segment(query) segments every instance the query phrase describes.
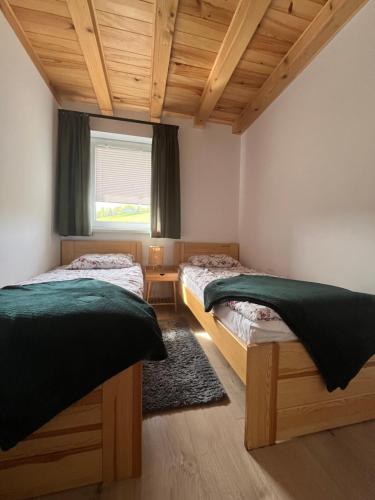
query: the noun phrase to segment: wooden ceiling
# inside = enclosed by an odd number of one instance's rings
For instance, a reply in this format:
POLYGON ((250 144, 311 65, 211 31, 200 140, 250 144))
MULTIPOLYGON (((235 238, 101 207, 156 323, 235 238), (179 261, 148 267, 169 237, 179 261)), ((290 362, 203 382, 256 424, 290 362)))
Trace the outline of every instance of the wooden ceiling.
POLYGON ((231 124, 235 133, 242 133, 304 68, 321 48, 367 0, 249 0, 0 0, 2 11, 60 104, 70 101, 97 104, 103 114, 110 115, 132 111, 147 112, 152 121, 160 121, 164 115, 173 114, 193 117, 196 126, 202 126, 208 121, 231 124))

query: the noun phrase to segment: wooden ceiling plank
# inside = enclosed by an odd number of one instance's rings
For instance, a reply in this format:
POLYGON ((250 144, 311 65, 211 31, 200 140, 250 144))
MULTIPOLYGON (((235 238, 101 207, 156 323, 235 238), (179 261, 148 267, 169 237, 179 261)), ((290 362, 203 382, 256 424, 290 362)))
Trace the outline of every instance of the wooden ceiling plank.
POLYGON ((21 24, 17 18, 8 0, 0 0, 0 7, 5 17, 10 25, 32 61, 58 103, 60 102, 58 94, 45 70, 39 58, 25 32, 21 24))
POLYGON ((52 64, 60 65, 71 64, 75 67, 79 67, 78 66, 86 68, 85 62, 83 56, 80 54, 67 53, 61 52, 57 52, 48 48, 49 47, 37 48, 35 47, 38 56, 43 64, 46 62, 52 64))
POLYGON ((262 74, 267 75, 271 74, 274 68, 274 66, 256 63, 256 62, 246 60, 246 59, 242 58, 239 63, 237 67, 238 70, 242 70, 249 71, 262 74))
POLYGON ((258 89, 256 89, 242 85, 239 85, 235 83, 229 82, 227 86, 223 95, 227 95, 232 97, 233 98, 237 98, 239 99, 243 98, 246 102, 246 98, 248 103, 250 99, 254 98, 258 91, 258 89))
POLYGON ((135 19, 122 16, 97 10, 96 13, 98 21, 100 26, 105 26, 122 30, 128 31, 139 34, 152 37, 152 24, 148 22, 142 21, 135 19))
POLYGON ((199 50, 203 50, 212 52, 216 56, 221 46, 221 42, 200 36, 195 34, 191 34, 175 30, 174 38, 173 43, 173 47, 177 44, 182 45, 189 48, 195 48, 199 50))
POLYGON ((67 0, 67 3, 77 35, 87 67, 101 113, 107 115, 113 115, 113 109, 110 89, 100 38, 98 27, 95 15, 95 10, 91 0, 67 0))
POLYGON ((93 104, 97 105, 95 94, 90 92, 91 88, 89 89, 82 87, 78 87, 75 85, 74 87, 62 86, 57 86, 57 90, 58 90, 61 97, 61 103, 63 107, 65 103, 72 102, 86 103, 93 104))
POLYGON ((150 3, 140 0, 95 0, 95 5, 96 9, 102 11, 134 19, 151 23, 153 22, 153 12, 154 6, 150 3))
POLYGON ((73 96, 74 94, 78 99, 80 95, 82 95, 86 97, 91 98, 96 102, 95 94, 94 93, 91 84, 90 87, 86 87, 82 84, 83 85, 74 85, 67 83, 64 84, 59 85, 55 86, 64 94, 69 94, 73 96))
POLYGON ((119 96, 125 100, 127 99, 131 102, 131 99, 142 99, 146 103, 148 108, 149 104, 149 92, 145 92, 144 89, 135 89, 137 88, 121 85, 119 86, 113 83, 113 95, 119 97, 119 96))
POLYGON ((115 49, 117 48, 104 47, 104 52, 107 64, 108 65, 109 61, 126 65, 131 65, 136 67, 148 69, 150 74, 151 68, 151 58, 123 50, 115 49))
POLYGON ((246 107, 251 97, 252 96, 256 95, 257 91, 253 89, 245 95, 243 95, 239 93, 234 93, 231 88, 228 90, 226 89, 217 105, 220 105, 223 99, 226 100, 230 100, 238 104, 242 107, 242 110, 246 107))
POLYGON ((236 119, 237 113, 224 110, 221 110, 215 109, 213 113, 212 112, 212 117, 215 121, 215 119, 220 120, 221 123, 232 124, 235 119, 236 119))
MULTIPOLYGON (((236 108, 237 109, 243 110, 245 103, 239 99, 235 101, 232 97, 228 98, 224 96, 220 100, 215 110, 220 109, 236 108)), ((239 114, 239 113, 240 112, 236 113, 239 114)))
POLYGON ((270 76, 265 82, 255 97, 251 101, 237 120, 233 126, 233 133, 242 134, 281 93, 311 61, 317 54, 357 11, 366 4, 368 0, 329 0, 312 22, 297 41, 286 54, 270 76))
POLYGON ((264 74, 256 73, 249 71, 243 70, 236 68, 231 77, 230 82, 249 88, 253 88, 258 89, 261 87, 268 77, 268 75, 264 74))
POLYGON ((194 91, 198 91, 199 97, 204 87, 204 83, 198 79, 194 78, 190 78, 183 76, 175 74, 169 74, 167 81, 167 87, 173 86, 177 87, 193 89, 194 91))
POLYGON ((258 34, 263 34, 274 38, 278 40, 285 40, 294 43, 311 22, 299 17, 270 8, 264 17, 258 29, 258 34))
POLYGON ((206 1, 188 0, 180 0, 179 8, 179 12, 182 13, 223 24, 229 26, 236 7, 236 1, 231 5, 227 5, 228 2, 225 2, 225 5, 217 5, 217 2, 210 0, 206 1))
POLYGON ((26 33, 36 33, 69 40, 73 41, 77 41, 77 36, 72 22, 71 17, 65 17, 46 12, 38 12, 38 11, 20 7, 14 7, 13 9, 16 16, 26 33))
POLYGON ((232 19, 235 8, 233 9, 224 8, 214 5, 209 2, 202 2, 201 7, 201 14, 203 19, 212 20, 218 23, 222 23, 228 27, 232 19))
POLYGON ((45 64, 45 69, 47 73, 55 83, 53 84, 57 87, 68 85, 75 86, 83 86, 89 88, 91 84, 91 81, 88 74, 86 69, 70 68, 57 67, 53 65, 45 64))
POLYGON ((74 55, 82 55, 81 49, 77 40, 69 40, 48 35, 42 34, 37 33, 27 32, 27 36, 31 42, 33 46, 37 51, 41 49, 47 48, 52 51, 55 51, 59 53, 63 52, 64 53, 74 55))
POLYGON ((176 44, 174 40, 171 56, 171 61, 180 64, 188 65, 200 68, 211 70, 213 64, 215 59, 215 54, 211 52, 207 51, 200 50, 194 47, 188 47, 184 45, 176 44))
POLYGON ((240 60, 247 48, 270 4, 272 0, 241 0, 239 3, 224 39, 213 66, 201 97, 200 104, 194 120, 195 126, 203 126, 210 116, 221 96, 232 75, 240 60))
POLYGON ((134 93, 135 92, 141 93, 145 95, 150 93, 150 79, 142 76, 138 74, 129 74, 116 71, 109 70, 109 76, 111 80, 111 84, 114 86, 121 87, 121 86, 133 89, 134 93))
POLYGON ((176 85, 176 84, 172 86, 168 86, 166 97, 171 97, 173 96, 182 101, 186 100, 186 102, 190 102, 190 99, 196 99, 198 104, 200 96, 200 91, 194 87, 181 85, 176 85))
POLYGON ((144 77, 151 78, 151 72, 150 68, 144 67, 136 66, 129 64, 111 60, 107 58, 106 60, 107 66, 108 71, 113 71, 113 72, 137 75, 144 77))
POLYGON ((273 0, 271 4, 271 8, 289 14, 311 21, 312 21, 321 9, 322 5, 313 1, 309 0, 293 0, 291 3, 291 0, 273 0))
POLYGON ((204 85, 207 79, 209 74, 209 70, 204 68, 197 67, 184 64, 178 64, 171 59, 169 71, 169 79, 173 75, 183 76, 184 77, 190 79, 190 78, 199 81, 200 86, 204 85))
POLYGON ((275 68, 280 61, 283 55, 276 54, 269 52, 258 50, 252 48, 248 48, 242 57, 241 62, 244 61, 254 62, 262 65, 269 66, 275 68))
POLYGON ((26 8, 31 10, 35 10, 44 13, 49 13, 65 17, 70 17, 68 9, 66 3, 60 0, 10 0, 10 4, 14 7, 21 7, 26 8))
POLYGON ((127 97, 122 97, 119 95, 114 95, 114 102, 115 110, 125 111, 148 112, 149 108, 149 99, 136 98, 132 97, 131 98, 127 97))
MULTIPOLYGON (((188 112, 188 110, 185 111, 181 110, 177 111, 166 109, 163 112, 163 117, 169 117, 169 116, 182 118, 186 118, 191 119, 194 115, 194 111, 188 112)), ((221 118, 211 117, 210 122, 216 123, 224 125, 231 126, 233 122, 232 118, 231 121, 225 120, 219 119, 221 118)))
POLYGON ((102 42, 105 52, 107 48, 121 50, 125 50, 141 56, 151 57, 152 49, 152 37, 113 28, 102 25, 100 30, 102 42))
POLYGON ((176 23, 176 31, 196 36, 201 36, 208 39, 214 40, 220 43, 222 43, 227 31, 227 26, 213 21, 184 14, 179 12, 179 14, 176 23))
MULTIPOLYGON (((278 39, 272 36, 268 36, 260 33, 257 31, 249 45, 248 50, 254 50, 269 53, 275 56, 279 55, 279 60, 289 51, 293 44, 292 42, 285 40, 278 39)), ((246 58, 246 54, 244 57, 246 58)))
POLYGON ((177 14, 178 4, 178 0, 156 0, 155 5, 154 38, 153 48, 152 67, 151 95, 150 104, 150 115, 151 121, 159 122, 162 115, 171 52, 174 30, 177 14))

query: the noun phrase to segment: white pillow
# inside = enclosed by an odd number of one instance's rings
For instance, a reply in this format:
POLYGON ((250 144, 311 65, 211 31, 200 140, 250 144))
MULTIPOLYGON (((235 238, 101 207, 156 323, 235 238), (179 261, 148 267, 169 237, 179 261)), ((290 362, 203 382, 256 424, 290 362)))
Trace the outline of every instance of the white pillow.
POLYGON ((240 266, 240 262, 230 256, 223 254, 210 254, 208 255, 194 255, 188 258, 188 262, 196 266, 203 267, 230 268, 240 266))
POLYGON ((126 268, 130 267, 134 265, 133 259, 133 255, 129 254, 124 254, 118 253, 116 254, 86 254, 79 257, 71 262, 67 269, 75 270, 98 269, 117 269, 126 268))

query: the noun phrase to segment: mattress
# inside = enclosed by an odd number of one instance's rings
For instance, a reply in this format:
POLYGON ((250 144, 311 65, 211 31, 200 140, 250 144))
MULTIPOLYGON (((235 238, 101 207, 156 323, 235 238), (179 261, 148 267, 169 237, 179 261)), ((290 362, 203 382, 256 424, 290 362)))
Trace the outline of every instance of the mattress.
MULTIPOLYGON (((243 303, 232 301, 214 307, 213 312, 216 318, 220 320, 223 324, 245 344, 272 342, 282 342, 298 339, 295 335, 278 315, 275 311, 266 307, 248 303, 243 303)), ((241 274, 262 274, 253 269, 242 267, 228 269, 208 268, 203 268, 184 263, 180 265, 180 279, 184 284, 199 300, 203 304, 204 287, 210 282, 216 279, 235 276, 241 274)))
POLYGON ((69 266, 61 266, 45 273, 39 275, 29 280, 18 283, 22 285, 56 281, 75 280, 73 279, 90 278, 104 281, 118 286, 132 292, 142 298, 143 298, 143 285, 144 285, 142 269, 140 265, 137 263, 130 267, 119 269, 99 269, 77 270, 70 270, 66 268, 69 266))

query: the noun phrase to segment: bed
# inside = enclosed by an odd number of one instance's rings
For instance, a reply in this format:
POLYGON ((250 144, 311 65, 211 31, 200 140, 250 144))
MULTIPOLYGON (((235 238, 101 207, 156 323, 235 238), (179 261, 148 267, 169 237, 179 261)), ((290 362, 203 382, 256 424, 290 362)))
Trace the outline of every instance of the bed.
MULTIPOLYGON (((141 363, 137 363, 107 381, 83 398, 65 410, 27 438, 8 451, 0 453, 0 498, 26 498, 95 483, 106 483, 127 478, 141 476, 141 437, 142 421, 141 394, 142 374, 141 363)), ((74 259, 86 253, 129 253, 133 255, 135 262, 141 263, 141 242, 122 241, 63 240, 61 244, 61 264, 68 264, 74 259)), ((137 271, 135 276, 134 287, 143 287, 142 274, 140 270, 141 284, 137 284, 137 271)))
MULTIPOLYGON (((228 310, 228 306, 218 306, 209 313, 205 313, 200 289, 184 274, 179 284, 180 294, 184 303, 193 313, 246 387, 245 422, 245 445, 248 450, 273 444, 293 437, 365 421, 375 418, 375 355, 370 359, 345 390, 327 391, 322 378, 307 351, 285 324, 283 328, 276 328, 276 332, 264 331, 256 325, 246 339, 244 335, 245 327, 233 318, 233 311, 228 310)), ((226 254, 238 260, 239 254, 238 244, 176 242, 174 252, 175 265, 179 265, 186 262, 191 255, 226 254)))

